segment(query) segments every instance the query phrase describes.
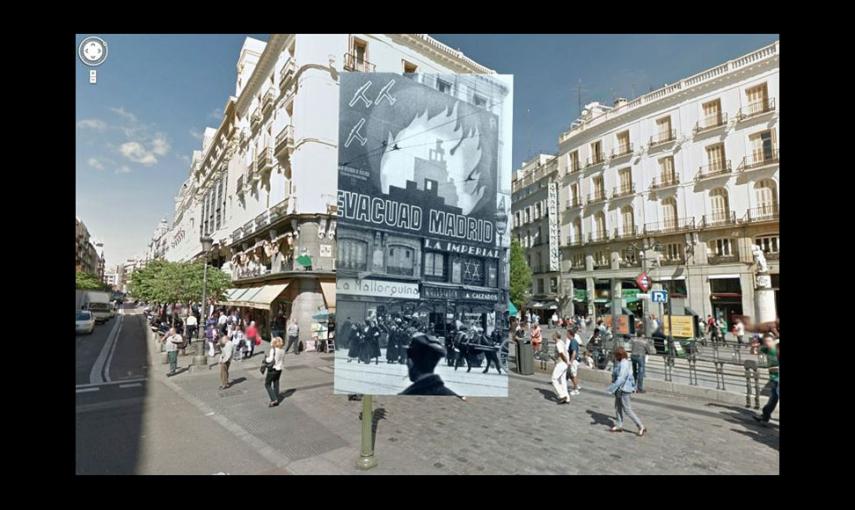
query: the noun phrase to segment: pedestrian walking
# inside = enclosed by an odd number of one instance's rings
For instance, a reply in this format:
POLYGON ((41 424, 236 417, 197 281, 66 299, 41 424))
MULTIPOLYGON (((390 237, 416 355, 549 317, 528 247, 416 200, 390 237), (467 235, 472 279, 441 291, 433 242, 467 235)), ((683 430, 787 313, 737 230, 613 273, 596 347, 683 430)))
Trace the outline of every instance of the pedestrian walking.
POLYGON ((185 320, 185 330, 187 345, 190 346, 195 335, 196 335, 198 322, 196 318, 193 314, 191 309, 191 312, 185 320))
POLYGON ((287 328, 287 333, 288 341, 287 345, 285 349, 285 353, 289 352, 292 346, 294 346, 294 353, 298 355, 300 354, 298 341, 299 339, 299 327, 297 323, 296 319, 292 318, 287 328))
POLYGON ((736 319, 734 323, 733 329, 733 333, 737 340, 737 345, 741 347, 744 341, 745 328, 743 323, 741 319, 736 319))
POLYGON ((769 375, 770 391, 770 396, 760 415, 753 415, 754 419, 765 425, 770 421, 772 412, 775 410, 779 400, 779 346, 772 333, 766 333, 763 337, 763 344, 758 351, 767 356, 767 363, 769 375))
POLYGON ((578 382, 578 372, 580 353, 581 338, 576 329, 571 327, 567 332, 567 339, 565 342, 567 351, 568 361, 567 377, 573 384, 573 389, 569 394, 573 396, 579 395, 582 386, 578 382))
POLYGON ((566 373, 569 365, 569 360, 567 352, 567 343, 561 337, 560 333, 554 332, 552 336, 555 341, 556 347, 556 356, 557 356, 551 377, 551 381, 558 398, 558 404, 568 404, 570 400, 568 389, 566 373))
POLYGON ((161 341, 165 344, 165 350, 167 354, 167 358, 169 365, 169 371, 167 375, 170 376, 174 375, 178 367, 178 350, 180 345, 183 344, 183 339, 180 335, 176 333, 175 328, 170 328, 167 333, 163 336, 161 341))
POLYGON ((255 321, 250 321, 249 325, 246 329, 245 334, 248 350, 247 358, 251 358, 254 354, 254 350, 255 346, 260 344, 260 339, 257 327, 255 321))
POLYGON ((633 377, 637 383, 637 388, 639 393, 644 393, 643 384, 648 356, 650 353, 655 353, 655 349, 645 337, 634 337, 631 342, 631 361, 633 377))
POLYGON ((235 325, 232 339, 235 344, 236 351, 236 355, 237 359, 241 360, 247 359, 249 354, 249 346, 247 341, 245 335, 240 326, 235 325))
POLYGON ((615 396, 615 405, 616 417, 614 426, 609 430, 612 432, 623 432, 623 427, 624 415, 628 416, 635 424, 638 428, 638 436, 644 436, 646 429, 631 407, 631 395, 636 390, 635 383, 627 354, 623 347, 619 347, 614 351, 615 361, 612 373, 612 382, 607 389, 607 392, 615 396))
POLYGON ((219 342, 221 347, 221 351, 219 359, 220 377, 221 385, 219 389, 224 390, 230 388, 229 370, 234 351, 234 345, 227 335, 220 336, 219 342))
POLYGON ((281 337, 274 337, 271 341, 271 348, 268 353, 262 367, 262 373, 266 372, 264 385, 270 399, 268 407, 273 407, 278 406, 281 400, 279 390, 279 383, 283 367, 285 352, 283 348, 284 343, 281 337))
POLYGON ((542 332, 539 323, 535 322, 531 330, 531 341, 535 356, 540 352, 540 348, 542 341, 542 332))
POLYGON ((228 318, 225 313, 221 311, 217 320, 217 327, 221 334, 225 335, 227 332, 227 326, 228 318))

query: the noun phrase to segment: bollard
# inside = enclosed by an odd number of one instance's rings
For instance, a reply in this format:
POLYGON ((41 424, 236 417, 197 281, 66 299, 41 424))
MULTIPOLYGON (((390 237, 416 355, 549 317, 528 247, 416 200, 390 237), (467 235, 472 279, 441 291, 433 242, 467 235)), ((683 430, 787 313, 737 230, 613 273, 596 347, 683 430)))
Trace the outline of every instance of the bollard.
POLYGON ((689 385, 698 385, 697 372, 696 364, 697 360, 696 356, 693 352, 688 358, 689 370, 689 385))
POLYGON ((717 389, 726 390, 724 378, 724 373, 723 369, 724 363, 725 362, 721 361, 716 360, 718 361, 714 361, 716 374, 717 385, 717 389))
POLYGON ((745 406, 746 408, 750 407, 751 403, 751 396, 752 390, 751 386, 752 372, 756 372, 756 363, 750 360, 746 360, 744 364, 745 375, 746 383, 746 402, 745 406))
POLYGON ((357 468, 363 470, 371 469, 378 464, 374 455, 372 427, 373 423, 373 395, 363 395, 362 426, 361 449, 360 457, 356 464, 357 468))
POLYGON ((754 409, 760 409, 760 404, 759 397, 760 393, 759 376, 759 370, 755 368, 754 372, 755 394, 755 402, 754 409))

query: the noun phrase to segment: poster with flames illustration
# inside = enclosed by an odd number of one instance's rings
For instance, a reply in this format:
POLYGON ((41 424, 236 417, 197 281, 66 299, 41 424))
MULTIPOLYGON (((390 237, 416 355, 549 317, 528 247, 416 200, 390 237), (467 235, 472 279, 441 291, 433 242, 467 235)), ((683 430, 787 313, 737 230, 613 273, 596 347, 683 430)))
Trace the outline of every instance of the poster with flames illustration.
POLYGON ((340 110, 337 212, 335 393, 355 394, 507 396, 509 215, 511 179, 510 164, 512 77, 504 75, 455 75, 368 73, 343 73, 340 82, 340 110))

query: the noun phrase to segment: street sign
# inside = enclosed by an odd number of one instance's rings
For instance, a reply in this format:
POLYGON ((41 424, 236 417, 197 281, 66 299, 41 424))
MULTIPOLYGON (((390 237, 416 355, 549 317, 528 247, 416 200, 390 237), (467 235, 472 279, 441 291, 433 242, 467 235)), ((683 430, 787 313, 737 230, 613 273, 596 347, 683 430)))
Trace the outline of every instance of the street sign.
POLYGON ((646 272, 642 272, 635 280, 639 288, 642 292, 646 293, 650 288, 650 280, 648 275, 646 272))
POLYGON ((663 290, 657 290, 650 293, 652 303, 666 303, 668 300, 668 292, 663 290))

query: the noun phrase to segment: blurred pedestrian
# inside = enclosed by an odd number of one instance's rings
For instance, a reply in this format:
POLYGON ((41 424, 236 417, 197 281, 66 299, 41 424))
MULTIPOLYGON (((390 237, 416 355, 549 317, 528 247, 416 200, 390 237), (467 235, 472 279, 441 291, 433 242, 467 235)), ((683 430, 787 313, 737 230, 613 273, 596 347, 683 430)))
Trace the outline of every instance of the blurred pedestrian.
POLYGON ((531 330, 531 341, 535 356, 540 352, 540 348, 542 343, 542 332, 539 323, 535 322, 531 330))
POLYGON ((281 337, 274 337, 271 342, 271 348, 265 359, 266 369, 265 381, 264 385, 270 399, 268 407, 278 406, 280 402, 279 386, 279 382, 283 368, 285 353, 283 346, 284 343, 281 337))
POLYGON ((567 351, 568 361, 567 377, 573 384, 573 388, 569 395, 575 396, 580 394, 581 387, 578 381, 578 371, 580 355, 580 350, 581 338, 576 329, 571 327, 567 331, 567 338, 565 342, 567 351))
POLYGON ((560 333, 554 332, 552 336, 555 341, 556 347, 556 358, 551 377, 551 381, 558 398, 558 404, 567 404, 571 401, 568 392, 566 373, 569 365, 569 360, 567 352, 567 344, 561 337, 560 333))
POLYGON ((619 347, 614 351, 615 361, 612 373, 612 382, 609 386, 606 391, 615 396, 615 408, 616 414, 615 425, 609 430, 612 432, 623 432, 623 427, 624 415, 628 416, 635 424, 638 428, 638 435, 643 436, 646 430, 641 421, 634 412, 631 407, 631 395, 636 390, 635 383, 627 354, 623 347, 619 347))
POLYGON ((655 352, 655 350, 648 340, 644 337, 638 337, 632 338, 631 345, 631 363, 633 376, 637 382, 638 393, 644 393, 643 383, 648 355, 655 352))
POLYGON ((299 327, 295 318, 292 318, 287 328, 287 333, 288 341, 287 345, 285 349, 285 353, 289 352, 292 346, 294 347, 294 353, 298 355, 300 354, 298 340, 299 342, 299 327))
POLYGON ((178 367, 178 350, 180 345, 183 344, 183 339, 180 335, 176 333, 175 328, 170 328, 166 334, 162 338, 161 342, 165 344, 165 350, 167 354, 167 358, 169 365, 169 371, 167 376, 171 376, 174 375, 178 367))
POLYGON ((764 333, 762 347, 759 348, 759 352, 766 355, 769 375, 770 391, 770 396, 760 415, 753 415, 754 419, 765 425, 770 421, 772 412, 775 410, 779 400, 779 348, 778 343, 775 338, 771 333, 764 333))
POLYGON ((185 334, 188 347, 191 345, 193 337, 195 337, 197 331, 197 327, 198 323, 196 318, 193 314, 192 309, 185 321, 185 334))
POLYGON ((255 346, 260 344, 260 340, 259 333, 255 321, 250 321, 245 331, 245 335, 247 343, 248 349, 248 353, 247 358, 251 358, 254 354, 254 350, 255 346))
POLYGON ((734 336, 736 337, 738 346, 742 346, 744 340, 745 328, 743 323, 741 319, 736 319, 734 324, 733 331, 734 336))
POLYGON ((219 342, 221 347, 221 351, 219 359, 220 377, 221 385, 219 389, 224 390, 230 388, 229 374, 229 370, 234 351, 234 345, 227 335, 220 336, 219 342))

